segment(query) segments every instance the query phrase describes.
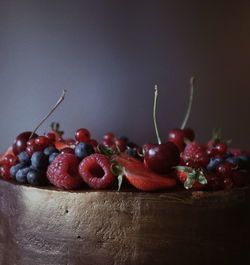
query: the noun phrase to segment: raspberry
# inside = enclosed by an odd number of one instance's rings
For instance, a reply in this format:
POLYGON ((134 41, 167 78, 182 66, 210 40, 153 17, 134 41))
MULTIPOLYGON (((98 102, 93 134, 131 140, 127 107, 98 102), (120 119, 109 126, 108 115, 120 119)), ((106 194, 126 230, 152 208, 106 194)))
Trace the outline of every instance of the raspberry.
POLYGON ((184 150, 183 155, 183 159, 186 164, 187 165, 194 168, 201 168, 206 166, 209 162, 209 157, 206 152, 206 148, 202 145, 195 142, 192 142, 188 143, 184 150))
POLYGON ((47 177, 52 184, 60 188, 65 189, 74 189, 78 187, 81 184, 82 180, 80 176, 79 177, 78 169, 79 161, 75 155, 69 153, 65 153, 57 156, 47 169, 47 177))
POLYGON ((79 166, 79 172, 83 180, 91 187, 95 189, 102 189, 106 188, 111 185, 114 181, 114 177, 115 178, 110 169, 111 165, 109 158, 104 155, 100 154, 93 154, 83 159, 79 166))

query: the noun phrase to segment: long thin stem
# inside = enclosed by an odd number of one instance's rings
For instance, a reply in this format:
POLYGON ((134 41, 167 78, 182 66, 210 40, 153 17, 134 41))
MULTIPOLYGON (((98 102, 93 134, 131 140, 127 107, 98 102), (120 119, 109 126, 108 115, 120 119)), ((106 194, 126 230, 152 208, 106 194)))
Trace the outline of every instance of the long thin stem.
POLYGON ((155 85, 154 101, 153 110, 153 118, 155 130, 158 143, 159 144, 161 144, 161 140, 159 134, 157 123, 156 116, 157 100, 159 92, 158 85, 155 85))
POLYGON ((190 80, 190 93, 189 102, 186 114, 184 119, 180 128, 183 129, 185 128, 189 118, 192 106, 193 100, 194 87, 195 77, 191 77, 190 80))
POLYGON ((30 136, 29 140, 30 139, 31 139, 38 129, 43 123, 55 110, 61 103, 64 100, 66 92, 67 92, 66 89, 63 89, 62 95, 61 96, 57 102, 54 106, 48 113, 39 123, 34 130, 30 136))

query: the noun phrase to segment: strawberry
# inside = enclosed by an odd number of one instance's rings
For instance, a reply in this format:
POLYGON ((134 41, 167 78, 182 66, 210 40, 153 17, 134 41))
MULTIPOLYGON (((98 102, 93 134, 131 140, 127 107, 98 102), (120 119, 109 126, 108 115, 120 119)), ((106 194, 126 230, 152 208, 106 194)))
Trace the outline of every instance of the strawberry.
POLYGON ((145 191, 151 191, 167 189, 174 187, 176 184, 176 180, 173 178, 169 178, 168 175, 159 175, 153 172, 144 165, 140 160, 136 159, 124 154, 120 154, 116 156, 115 156, 114 160, 121 166, 123 167, 123 173, 125 177, 130 183, 131 185, 140 190, 145 191))
POLYGON ((201 168, 206 166, 209 162, 209 157, 206 152, 206 147, 203 145, 199 144, 196 142, 191 142, 187 144, 184 150, 182 158, 186 164, 187 165, 194 168, 201 168))
POLYGON ((193 188, 198 189, 203 189, 207 183, 206 174, 201 170, 196 170, 190 167, 181 166, 177 166, 176 168, 176 172, 178 180, 182 183, 184 183, 184 187, 187 189, 193 188))

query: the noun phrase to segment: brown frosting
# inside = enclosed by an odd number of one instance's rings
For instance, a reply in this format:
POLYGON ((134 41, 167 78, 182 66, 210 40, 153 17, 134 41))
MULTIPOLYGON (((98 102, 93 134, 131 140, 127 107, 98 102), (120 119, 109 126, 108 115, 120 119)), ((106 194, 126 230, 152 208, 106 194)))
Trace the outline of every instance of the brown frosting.
POLYGON ((230 191, 206 192, 192 192, 188 191, 155 193, 112 191, 83 191, 77 192, 61 191, 14 184, 0 179, 0 265, 123 265, 127 264, 144 265, 185 265, 250 264, 249 249, 250 243, 250 187, 236 188, 230 191))

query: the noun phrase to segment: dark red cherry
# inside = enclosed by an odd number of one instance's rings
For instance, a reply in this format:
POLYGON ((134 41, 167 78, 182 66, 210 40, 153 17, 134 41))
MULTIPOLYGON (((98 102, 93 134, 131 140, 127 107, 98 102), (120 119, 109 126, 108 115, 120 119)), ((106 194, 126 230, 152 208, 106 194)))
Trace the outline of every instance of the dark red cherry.
POLYGON ((148 168, 157 173, 162 174, 170 172, 172 168, 178 164, 180 160, 180 153, 177 146, 173 143, 169 141, 168 142, 161 144, 157 145, 153 145, 145 152, 144 163, 148 168))
POLYGON ((103 141, 114 142, 115 138, 114 134, 110 132, 111 133, 107 133, 103 135, 103 141))
POLYGON ((125 140, 120 139, 116 139, 115 141, 115 145, 118 146, 119 150, 122 152, 126 150, 126 145, 124 141, 125 140))
MULTIPOLYGON (((18 135, 15 140, 12 146, 13 150, 13 152, 16 156, 17 155, 23 151, 25 151, 25 150, 27 146, 27 142, 29 139, 32 133, 33 132, 27 131, 25 132, 24 132, 18 135)), ((34 133, 33 137, 37 137, 39 135, 35 134, 34 133)))

